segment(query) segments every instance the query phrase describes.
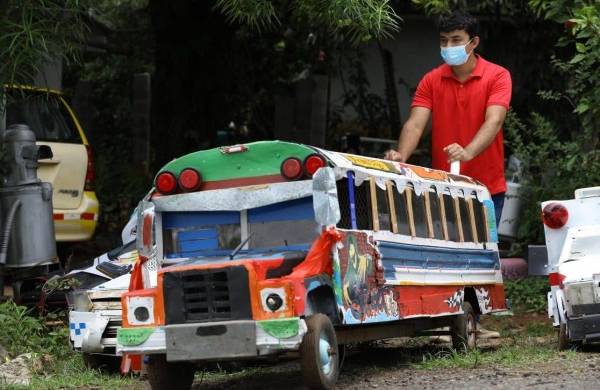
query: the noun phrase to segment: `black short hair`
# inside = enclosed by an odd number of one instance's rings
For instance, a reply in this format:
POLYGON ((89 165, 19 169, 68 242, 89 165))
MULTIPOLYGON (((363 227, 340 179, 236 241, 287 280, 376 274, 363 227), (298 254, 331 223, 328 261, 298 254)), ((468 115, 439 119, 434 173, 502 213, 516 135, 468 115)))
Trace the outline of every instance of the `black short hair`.
POLYGON ((468 34, 470 38, 474 38, 474 37, 479 35, 479 21, 474 17, 468 13, 460 10, 456 10, 449 14, 440 16, 439 23, 439 32, 450 32, 456 30, 465 30, 468 34))

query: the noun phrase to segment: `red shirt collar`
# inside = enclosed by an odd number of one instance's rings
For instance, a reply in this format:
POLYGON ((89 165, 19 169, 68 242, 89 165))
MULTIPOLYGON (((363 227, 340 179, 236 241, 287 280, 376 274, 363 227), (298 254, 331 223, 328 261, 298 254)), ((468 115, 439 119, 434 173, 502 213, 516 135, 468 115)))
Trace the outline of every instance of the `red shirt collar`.
MULTIPOLYGON (((485 66, 486 61, 479 55, 475 54, 477 61, 476 66, 470 75, 468 79, 475 77, 481 78, 483 74, 483 70, 485 66)), ((451 78, 457 79, 453 72, 450 66, 444 63, 442 66, 441 73, 442 77, 451 78)))

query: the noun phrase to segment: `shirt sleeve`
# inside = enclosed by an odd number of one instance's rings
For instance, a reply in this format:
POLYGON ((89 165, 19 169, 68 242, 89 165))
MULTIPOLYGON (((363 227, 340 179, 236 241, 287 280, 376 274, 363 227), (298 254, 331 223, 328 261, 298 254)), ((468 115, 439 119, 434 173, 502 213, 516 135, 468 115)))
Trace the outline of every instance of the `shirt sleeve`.
POLYGON ((510 74, 507 69, 501 68, 501 69, 496 76, 490 87, 489 93, 486 106, 488 107, 492 105, 499 105, 504 107, 508 110, 510 108, 510 104, 512 92, 512 82, 510 74))
POLYGON ((432 110, 433 108, 432 80, 432 72, 429 72, 422 78, 417 87, 411 106, 411 108, 416 107, 424 107, 432 110))

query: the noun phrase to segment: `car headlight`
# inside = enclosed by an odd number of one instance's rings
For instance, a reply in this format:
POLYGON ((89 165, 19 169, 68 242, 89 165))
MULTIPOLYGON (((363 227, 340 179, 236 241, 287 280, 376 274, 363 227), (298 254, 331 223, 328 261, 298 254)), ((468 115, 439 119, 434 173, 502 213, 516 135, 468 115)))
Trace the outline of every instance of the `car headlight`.
POLYGON ((130 325, 146 325, 154 323, 154 297, 127 297, 127 320, 130 325))
POLYGON ((69 292, 66 296, 68 305, 71 310, 83 312, 87 312, 91 311, 92 307, 92 303, 86 290, 77 290, 69 292))
POLYGON ((285 300, 286 295, 284 288, 265 288, 260 290, 261 298, 261 302, 264 310, 272 312, 282 311, 286 309, 285 300))

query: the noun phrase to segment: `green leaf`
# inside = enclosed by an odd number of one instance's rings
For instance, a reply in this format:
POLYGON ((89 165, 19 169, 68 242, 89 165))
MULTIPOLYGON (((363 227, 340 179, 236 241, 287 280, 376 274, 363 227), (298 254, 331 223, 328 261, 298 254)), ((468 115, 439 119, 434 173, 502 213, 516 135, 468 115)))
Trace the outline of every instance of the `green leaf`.
POLYGON ((585 53, 587 50, 586 46, 582 43, 578 42, 577 44, 576 42, 576 49, 578 53, 585 53))
POLYGON ((577 54, 568 62, 571 64, 576 64, 586 59, 586 56, 583 54, 577 54))

